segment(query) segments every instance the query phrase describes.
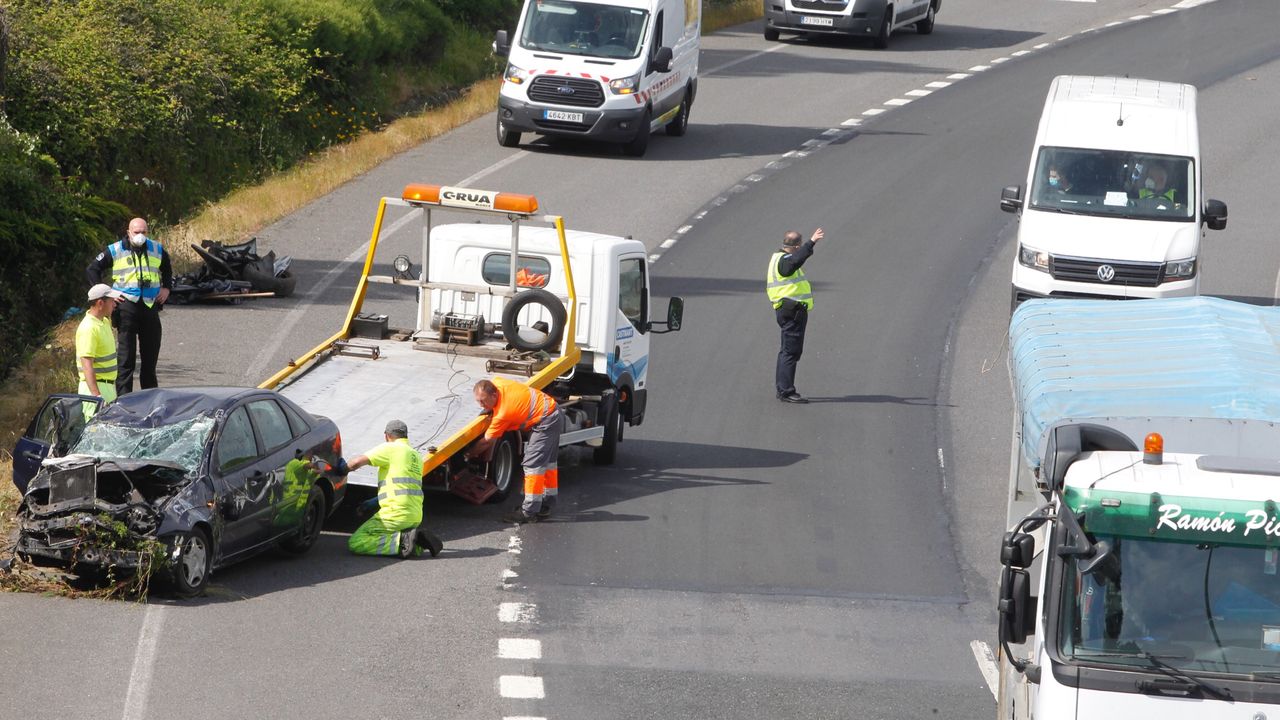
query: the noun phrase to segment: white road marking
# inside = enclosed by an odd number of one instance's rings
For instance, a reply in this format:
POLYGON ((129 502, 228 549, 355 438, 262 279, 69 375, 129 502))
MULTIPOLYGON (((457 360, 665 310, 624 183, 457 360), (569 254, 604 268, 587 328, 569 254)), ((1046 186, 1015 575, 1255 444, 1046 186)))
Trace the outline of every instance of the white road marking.
POLYGON ((1130 21, 1138 21, 1148 19, 1152 16, 1149 15, 1137 15, 1129 18, 1130 21))
POLYGON ((990 61, 990 64, 993 65, 1001 64, 1008 61, 1011 58, 1007 57, 1000 57, 990 61))
POLYGON ((672 247, 676 244, 676 240, 674 238, 670 238, 660 243, 660 248, 664 249, 668 249, 672 247))
POLYGON ((660 258, 660 254, 651 254, 649 257, 649 262, 651 263, 655 262, 660 258))
POLYGON ((141 720, 145 718, 150 686, 154 671, 159 634, 163 623, 165 607, 158 605, 148 605, 145 611, 137 645, 122 716, 122 720, 141 720))
POLYGON ((1032 52, 1028 50, 1020 50, 1015 52, 1011 53, 1011 57, 1021 57, 1027 55, 1032 52))
POLYGON ((942 448, 938 448, 937 453, 939 468, 941 469, 945 469, 945 465, 944 454, 942 448))
POLYGON ((754 173, 744 178, 748 182, 758 182, 765 178, 762 174, 754 173))
POLYGON ((948 87, 952 84, 951 82, 941 81, 933 81, 926 84, 925 88, 940 89, 948 87))
POLYGON ((1074 36, 1074 32, 1073 34, 1069 34, 1061 37, 1058 40, 1059 42, 1067 40, 1074 36))
POLYGON ((859 118, 851 118, 842 122, 841 125, 847 127, 852 127, 860 125, 863 121, 859 118))
POLYGON ((681 235, 685 234, 692 229, 692 225, 684 225, 676 230, 676 234, 681 235))
POLYGON ((803 142, 801 147, 813 148, 822 146, 824 143, 820 140, 815 139, 811 139, 803 142))
POLYGON ((1051 43, 1045 42, 1046 43, 1041 43, 1034 46, 1033 45, 1033 49, 1038 50, 1043 49, 1050 46, 1051 43))
POLYGON ((504 569, 502 573, 502 579, 505 585, 506 584, 514 583, 519 576, 516 572, 510 569, 504 569))
POLYGON ((542 658, 542 649, 541 642, 535 639, 499 638, 499 644, 498 657, 505 659, 536 660, 542 658))
POLYGON ((1114 21, 1106 24, 1104 27, 1107 28, 1118 26, 1124 24, 1125 21, 1114 21))
POLYGON ((526 150, 520 150, 458 182, 458 187, 470 187, 472 183, 476 182, 493 173, 532 154, 526 150))
POLYGON ((1181 9, 1188 9, 1193 8, 1213 2, 1215 0, 1184 0, 1175 4, 1171 7, 1181 9))
POLYGON ((1153 14, 1162 15, 1170 14, 1176 12, 1176 9, 1170 8, 1163 8, 1159 9, 1153 10, 1153 14))
POLYGON ((975 640, 971 642, 971 648, 977 663, 987 685, 994 698, 998 699, 999 670, 991 649, 986 642, 975 640))
POLYGON ((522 550, 522 542, 519 536, 513 536, 509 540, 508 552, 512 554, 521 554, 522 550))
POLYGON ((823 136, 832 136, 842 134, 843 130, 839 128, 829 128, 822 133, 823 136))
POLYGON ((924 97, 929 95, 933 92, 931 90, 914 89, 907 92, 904 94, 911 97, 924 97))
POLYGON ((976 73, 982 72, 990 69, 990 65, 977 65, 969 68, 969 72, 976 73))
POLYGON ((913 101, 909 98, 896 98, 885 101, 884 105, 894 107, 903 106, 913 101))
POLYGON ((867 116, 873 116, 881 114, 887 111, 882 108, 871 108, 863 111, 862 115, 867 116))
POLYGON ((545 694, 542 677, 526 676, 504 675, 499 677, 499 687, 501 696, 505 698, 520 699, 543 699, 545 694))
POLYGON ((946 79, 951 80, 960 80, 965 79, 972 76, 968 73, 954 73, 947 76, 946 79))
POLYGON ((509 623, 526 623, 534 621, 536 618, 537 610, 536 605, 529 603, 505 602, 499 604, 499 610, 498 614, 500 622, 509 623))
POLYGON ((702 75, 710 75, 724 70, 728 68, 766 54, 786 48, 786 45, 776 45, 768 49, 756 52, 751 54, 723 64, 709 70, 702 71, 702 75))

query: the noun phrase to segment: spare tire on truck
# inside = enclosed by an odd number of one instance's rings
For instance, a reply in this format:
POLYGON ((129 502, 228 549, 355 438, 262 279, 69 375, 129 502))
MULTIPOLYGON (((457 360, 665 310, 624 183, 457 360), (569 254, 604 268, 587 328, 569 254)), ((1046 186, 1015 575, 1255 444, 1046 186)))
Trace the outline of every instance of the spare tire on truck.
POLYGON ((561 300, 547 290, 534 288, 524 290, 513 297, 503 310, 501 326, 505 338, 512 347, 522 351, 542 351, 552 349, 559 343, 565 327, 567 312, 561 300), (535 303, 541 305, 546 309, 551 318, 551 325, 548 331, 544 332, 529 327, 522 330, 518 321, 520 313, 526 306, 535 303))

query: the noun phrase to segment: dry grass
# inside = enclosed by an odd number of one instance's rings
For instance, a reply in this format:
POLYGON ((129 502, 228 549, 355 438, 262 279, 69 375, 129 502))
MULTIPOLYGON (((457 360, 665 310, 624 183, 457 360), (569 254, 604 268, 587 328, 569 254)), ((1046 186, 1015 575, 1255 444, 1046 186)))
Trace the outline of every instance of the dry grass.
POLYGON ((457 100, 443 107, 398 120, 381 130, 363 135, 350 143, 331 147, 301 165, 272 177, 260 185, 235 191, 182 224, 162 230, 158 233, 179 266, 197 261, 188 246, 204 239, 214 239, 224 242, 239 242, 269 224, 291 213, 396 155, 494 110, 501 80, 495 78, 476 83, 457 100))
POLYGON ((0 386, 0 540, 0 547, 6 547, 13 528, 14 513, 21 499, 13 483, 11 450, 25 431, 29 421, 48 394, 60 392, 74 392, 78 381, 75 368, 74 334, 81 317, 76 317, 56 327, 44 346, 37 350, 26 364, 20 368, 0 386))
POLYGON ((730 4, 705 7, 702 24, 702 31, 704 35, 732 26, 758 19, 763 16, 763 3, 759 0, 738 0, 730 4))

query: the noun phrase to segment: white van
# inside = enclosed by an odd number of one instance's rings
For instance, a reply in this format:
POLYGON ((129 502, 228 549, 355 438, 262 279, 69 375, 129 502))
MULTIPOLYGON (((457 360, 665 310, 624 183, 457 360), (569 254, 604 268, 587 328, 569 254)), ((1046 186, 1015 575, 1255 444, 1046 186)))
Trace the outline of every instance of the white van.
POLYGON ((524 132, 621 143, 627 156, 644 156, 653 130, 666 126, 667 135, 684 136, 696 91, 700 41, 701 0, 526 0, 512 44, 505 30, 496 33, 494 52, 507 57, 497 116, 497 138, 502 147, 517 147, 524 132))
POLYGON ((802 34, 839 34, 872 38, 875 48, 887 49, 892 32, 912 25, 920 35, 933 33, 936 15, 940 8, 941 0, 764 0, 764 38, 769 41, 777 41, 782 32, 802 34))
POLYGON ((1060 76, 1053 79, 1039 125, 1026 182, 1029 191, 1024 201, 1022 186, 1009 186, 1002 190, 1001 210, 1020 214, 1017 249, 1013 260, 1012 305, 1033 297, 1086 297, 1147 298, 1198 295, 1204 227, 1216 230, 1226 227, 1227 205, 1215 200, 1203 200, 1195 88, 1185 84, 1119 77, 1060 76))

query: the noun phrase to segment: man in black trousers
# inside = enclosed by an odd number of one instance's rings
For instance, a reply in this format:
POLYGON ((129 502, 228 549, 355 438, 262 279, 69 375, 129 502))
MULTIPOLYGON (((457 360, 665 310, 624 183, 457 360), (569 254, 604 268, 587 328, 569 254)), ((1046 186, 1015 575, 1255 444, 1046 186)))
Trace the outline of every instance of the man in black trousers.
POLYGON ((773 254, 769 262, 766 278, 766 291, 775 311, 776 319, 781 331, 781 346, 777 358, 775 384, 776 397, 783 402, 803 404, 810 402, 798 393, 794 384, 797 365, 802 354, 808 314, 812 310, 814 301, 811 287, 801 268, 824 236, 823 228, 817 228, 807 242, 802 243, 800 234, 794 230, 785 233, 781 249, 773 254))
POLYGON ((119 358, 116 385, 118 395, 128 394, 133 388, 134 371, 140 354, 140 386, 144 389, 157 387, 156 367, 161 343, 162 331, 159 313, 168 297, 172 286, 172 270, 169 255, 162 245, 147 236, 147 222, 142 217, 130 220, 126 237, 110 245, 91 262, 86 272, 90 285, 109 284, 126 298, 118 303, 112 319, 118 332, 118 348, 119 358))

